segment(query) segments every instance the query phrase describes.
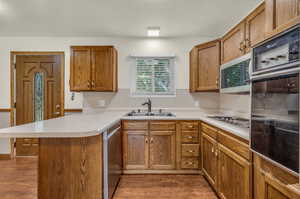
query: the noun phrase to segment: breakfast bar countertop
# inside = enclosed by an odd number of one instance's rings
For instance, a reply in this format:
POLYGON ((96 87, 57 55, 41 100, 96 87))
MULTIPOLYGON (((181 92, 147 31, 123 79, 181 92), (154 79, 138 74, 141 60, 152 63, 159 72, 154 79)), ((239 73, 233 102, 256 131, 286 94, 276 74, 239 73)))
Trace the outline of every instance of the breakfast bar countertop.
POLYGON ((0 129, 0 138, 41 138, 54 137, 58 138, 79 137, 86 137, 98 135, 105 131, 117 122, 124 120, 199 120, 212 125, 218 128, 236 135, 244 139, 249 140, 249 129, 236 126, 220 121, 208 117, 206 113, 198 111, 172 111, 176 115, 172 117, 162 116, 164 117, 156 116, 126 116, 127 111, 108 111, 100 113, 83 113, 76 115, 70 115, 58 118, 36 122, 12 127, 0 129))

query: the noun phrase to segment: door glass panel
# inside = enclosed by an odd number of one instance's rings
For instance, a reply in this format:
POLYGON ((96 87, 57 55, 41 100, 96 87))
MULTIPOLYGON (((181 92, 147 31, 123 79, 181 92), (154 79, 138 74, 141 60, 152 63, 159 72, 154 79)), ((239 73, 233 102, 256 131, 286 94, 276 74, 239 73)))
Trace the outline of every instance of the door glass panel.
POLYGON ((43 73, 39 72, 36 72, 34 78, 34 121, 40 121, 44 119, 44 78, 43 73))
POLYGON ((299 80, 299 74, 288 75, 256 81, 252 82, 252 108, 251 131, 251 148, 263 155, 298 173, 299 171, 299 80))

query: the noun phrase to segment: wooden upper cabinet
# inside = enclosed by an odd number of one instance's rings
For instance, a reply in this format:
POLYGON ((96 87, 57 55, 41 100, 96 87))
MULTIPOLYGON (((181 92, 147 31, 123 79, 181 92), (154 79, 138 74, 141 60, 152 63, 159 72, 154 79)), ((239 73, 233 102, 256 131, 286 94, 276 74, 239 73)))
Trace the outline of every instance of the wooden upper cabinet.
POLYGON ((150 131, 150 160, 149 165, 150 163, 150 169, 175 169, 176 165, 176 154, 175 152, 176 148, 175 131, 150 131))
POLYGON ((265 4, 264 2, 258 7, 245 19, 246 27, 245 49, 246 53, 250 52, 251 48, 255 45, 264 40, 266 35, 266 13, 265 4))
POLYGON ((116 49, 112 46, 71 46, 71 66, 70 87, 71 91, 90 91, 117 92, 117 53, 116 49))
POLYGON ((243 21, 231 30, 224 36, 223 37, 221 41, 221 53, 222 51, 221 60, 222 64, 228 62, 245 54, 245 22, 243 21))
POLYGON ((198 45, 190 52, 190 92, 213 91, 217 91, 219 88, 219 81, 218 83, 219 78, 220 56, 220 40, 215 40, 210 42, 198 45))
POLYGON ((252 197, 250 192, 251 180, 251 165, 248 161, 222 145, 218 143, 218 154, 219 158, 218 167, 218 188, 219 194, 222 199, 251 199, 252 197))
POLYGON ((88 47, 71 47, 71 66, 70 85, 70 89, 73 91, 89 91, 91 88, 91 77, 92 73, 91 62, 91 49, 88 47))
POLYGON ((265 0, 266 4, 266 16, 267 30, 269 35, 271 36, 280 32, 300 22, 300 1, 298 0, 265 0))

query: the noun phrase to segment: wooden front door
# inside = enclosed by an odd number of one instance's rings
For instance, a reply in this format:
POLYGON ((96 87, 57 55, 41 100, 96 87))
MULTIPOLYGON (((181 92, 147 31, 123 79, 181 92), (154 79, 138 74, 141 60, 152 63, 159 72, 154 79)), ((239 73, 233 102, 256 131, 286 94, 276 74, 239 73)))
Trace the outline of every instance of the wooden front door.
MULTIPOLYGON (((61 116, 63 114, 61 90, 61 55, 17 55, 16 58, 16 125, 26 124, 31 122, 49 119, 61 116)), ((16 156, 28 156, 37 155, 38 151, 38 139, 31 139, 28 138, 24 139, 16 139, 16 156)))

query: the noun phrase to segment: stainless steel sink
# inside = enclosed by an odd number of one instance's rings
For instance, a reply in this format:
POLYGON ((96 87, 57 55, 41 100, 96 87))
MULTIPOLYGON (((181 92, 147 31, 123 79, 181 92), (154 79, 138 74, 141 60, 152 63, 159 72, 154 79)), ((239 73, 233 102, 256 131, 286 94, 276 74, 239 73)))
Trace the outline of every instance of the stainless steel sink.
POLYGON ((156 112, 147 112, 138 110, 136 111, 135 110, 131 111, 132 112, 126 114, 126 116, 151 116, 166 117, 175 117, 175 114, 174 114, 170 112, 164 112, 161 110, 160 110, 156 112))

